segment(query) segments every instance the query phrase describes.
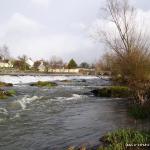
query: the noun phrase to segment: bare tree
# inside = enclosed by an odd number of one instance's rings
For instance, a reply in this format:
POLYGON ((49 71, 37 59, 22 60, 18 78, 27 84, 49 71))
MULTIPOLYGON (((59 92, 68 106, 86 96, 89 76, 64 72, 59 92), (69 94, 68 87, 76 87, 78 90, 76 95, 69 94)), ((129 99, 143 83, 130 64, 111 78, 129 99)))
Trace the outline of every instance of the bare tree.
POLYGON ((18 59, 24 62, 26 62, 26 61, 28 57, 25 55, 21 55, 23 56, 18 56, 18 59))
POLYGON ((28 57, 25 55, 20 56, 18 57, 21 70, 25 70, 24 71, 29 69, 29 66, 26 61, 27 61, 28 57))
POLYGON ((2 45, 4 46, 0 47, 0 57, 4 59, 9 59, 10 57, 9 49, 7 45, 2 45))
POLYGON ((140 29, 136 21, 136 10, 129 4, 128 0, 106 0, 106 6, 103 10, 107 15, 107 21, 111 22, 111 23, 115 29, 113 33, 108 31, 99 29, 97 30, 97 34, 100 38, 100 40, 104 43, 106 47, 114 52, 115 56, 116 71, 125 79, 129 87, 130 86, 133 90, 133 86, 134 88, 135 97, 137 98, 140 103, 144 103, 145 100, 147 100, 147 96, 145 96, 145 89, 150 86, 149 82, 150 72, 149 65, 150 67, 150 54, 149 50, 150 46, 149 37, 145 35, 145 31, 144 29, 140 29))
POLYGON ((61 58, 54 56, 53 55, 50 59, 49 64, 52 69, 61 68, 64 66, 63 60, 61 58))
POLYGON ((109 52, 105 53, 104 52, 104 56, 103 54, 102 57, 97 61, 97 65, 100 65, 98 66, 102 69, 100 70, 106 71, 110 71, 112 67, 112 62, 114 57, 112 53, 107 53, 109 52))

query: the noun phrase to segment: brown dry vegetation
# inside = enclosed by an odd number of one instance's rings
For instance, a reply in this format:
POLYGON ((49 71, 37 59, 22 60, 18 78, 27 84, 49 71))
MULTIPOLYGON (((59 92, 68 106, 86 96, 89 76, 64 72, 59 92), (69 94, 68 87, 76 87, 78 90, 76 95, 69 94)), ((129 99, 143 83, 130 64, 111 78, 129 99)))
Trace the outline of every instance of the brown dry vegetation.
POLYGON ((148 36, 146 36, 146 35, 142 29, 138 29, 137 26, 135 18, 136 18, 136 11, 133 7, 129 5, 128 0, 107 0, 106 5, 106 6, 103 10, 108 15, 107 19, 115 26, 117 35, 113 34, 112 34, 107 31, 99 29, 97 31, 99 37, 101 42, 103 42, 107 48, 108 49, 109 49, 111 54, 108 55, 112 57, 103 58, 109 63, 108 64, 104 66, 109 66, 112 72, 112 74, 115 80, 123 83, 130 87, 133 91, 134 99, 138 103, 142 104, 142 106, 145 102, 149 101, 150 79, 150 40, 148 36))

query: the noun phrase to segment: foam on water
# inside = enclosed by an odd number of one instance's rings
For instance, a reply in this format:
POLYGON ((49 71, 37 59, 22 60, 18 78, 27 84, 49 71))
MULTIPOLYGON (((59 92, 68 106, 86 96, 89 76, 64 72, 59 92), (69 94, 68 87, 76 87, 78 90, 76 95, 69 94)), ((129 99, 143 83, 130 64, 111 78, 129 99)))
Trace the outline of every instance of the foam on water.
POLYGON ((0 108, 0 123, 4 123, 6 121, 10 119, 11 120, 13 120, 17 118, 20 118, 20 116, 19 112, 18 112, 14 114, 10 114, 7 110, 6 108, 0 108))
POLYGON ((99 78, 95 76, 28 76, 30 75, 22 76, 16 76, 6 75, 2 75, 4 76, 0 76, 1 81, 6 82, 10 81, 11 83, 16 84, 24 84, 33 82, 42 81, 53 81, 60 80, 58 81, 67 80, 82 79, 90 79, 99 78))
POLYGON ((4 108, 0 108, 0 122, 4 122, 9 116, 7 109, 4 108))
POLYGON ((15 102, 16 104, 16 102, 20 104, 20 105, 23 110, 26 109, 27 105, 38 99, 43 98, 41 97, 36 96, 30 97, 27 95, 25 96, 21 99, 20 99, 15 102))
POLYGON ((20 113, 16 113, 13 117, 9 118, 12 120, 19 118, 20 118, 20 113))
POLYGON ((62 102, 67 101, 76 100, 80 100, 86 98, 88 96, 84 95, 72 94, 72 96, 70 97, 58 97, 55 99, 53 100, 56 101, 62 102))
POLYGON ((4 108, 0 108, 0 114, 3 114, 8 115, 8 111, 4 108))
POLYGON ((71 100, 75 99, 76 100, 81 99, 85 97, 84 95, 73 94, 72 97, 65 99, 67 100, 71 100))

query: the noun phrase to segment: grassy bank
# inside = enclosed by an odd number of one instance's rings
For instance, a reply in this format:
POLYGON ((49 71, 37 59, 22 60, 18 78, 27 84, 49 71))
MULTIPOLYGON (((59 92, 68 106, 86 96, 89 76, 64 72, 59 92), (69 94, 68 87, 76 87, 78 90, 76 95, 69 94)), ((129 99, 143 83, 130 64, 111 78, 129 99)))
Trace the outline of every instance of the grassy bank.
POLYGON ((51 88, 56 86, 58 85, 54 82, 44 81, 37 81, 39 82, 31 83, 30 86, 44 87, 51 88))
POLYGON ((0 99, 5 99, 11 96, 13 96, 17 93, 16 92, 15 90, 9 90, 5 91, 0 89, 0 99))
POLYGON ((10 96, 12 96, 16 94, 15 90, 4 90, 1 88, 7 87, 11 87, 14 85, 12 83, 8 83, 2 82, 0 80, 0 99, 5 99, 9 97, 10 96))
POLYGON ((138 131, 131 129, 119 129, 119 130, 112 132, 110 132, 105 135, 101 138, 100 139, 101 143, 99 147, 98 145, 97 148, 86 148, 86 146, 82 146, 79 148, 71 147, 66 150, 148 150, 149 147, 143 146, 141 145, 149 144, 150 142, 150 132, 146 132, 138 131), (135 146, 130 146, 133 145, 135 146))
POLYGON ((129 88, 125 86, 109 86, 111 87, 106 87, 98 89, 93 90, 92 92, 95 96, 100 97, 106 97, 121 98, 126 98, 131 96, 131 92, 129 88))
MULTIPOLYGON (((150 142, 150 132, 146 132, 138 131, 131 129, 122 129, 106 134, 105 136, 100 139, 104 145, 97 149, 98 150, 130 150, 128 149, 133 150, 144 149, 144 147, 143 147, 138 144, 149 144, 150 142), (133 147, 129 147, 128 143, 129 144, 132 145, 136 145, 133 147)), ((145 150, 147 148, 149 147, 145 147, 145 150)))

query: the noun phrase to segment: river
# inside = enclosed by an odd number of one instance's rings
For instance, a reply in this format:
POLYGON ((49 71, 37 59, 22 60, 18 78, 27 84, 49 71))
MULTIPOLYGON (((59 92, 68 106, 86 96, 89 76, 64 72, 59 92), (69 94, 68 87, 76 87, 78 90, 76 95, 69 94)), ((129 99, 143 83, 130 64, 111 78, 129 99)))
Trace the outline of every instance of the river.
POLYGON ((100 98, 94 97, 90 91, 97 87, 109 84, 109 81, 104 80, 94 76, 12 76, 6 75, 8 76, 0 76, 0 81, 10 82, 14 84, 13 89, 17 91, 16 96, 9 98, 5 100, 0 100, 0 150, 64 150, 70 145, 78 146, 82 144, 85 144, 89 146, 95 145, 99 143, 99 138, 105 133, 112 130, 124 127, 128 127, 132 126, 133 122, 128 116, 126 111, 126 107, 127 101, 122 99, 100 98), (59 84, 57 87, 49 89, 45 88, 33 87, 29 86, 29 83, 39 81, 54 81, 59 84), (64 80, 71 80, 68 82, 61 82, 64 80))

